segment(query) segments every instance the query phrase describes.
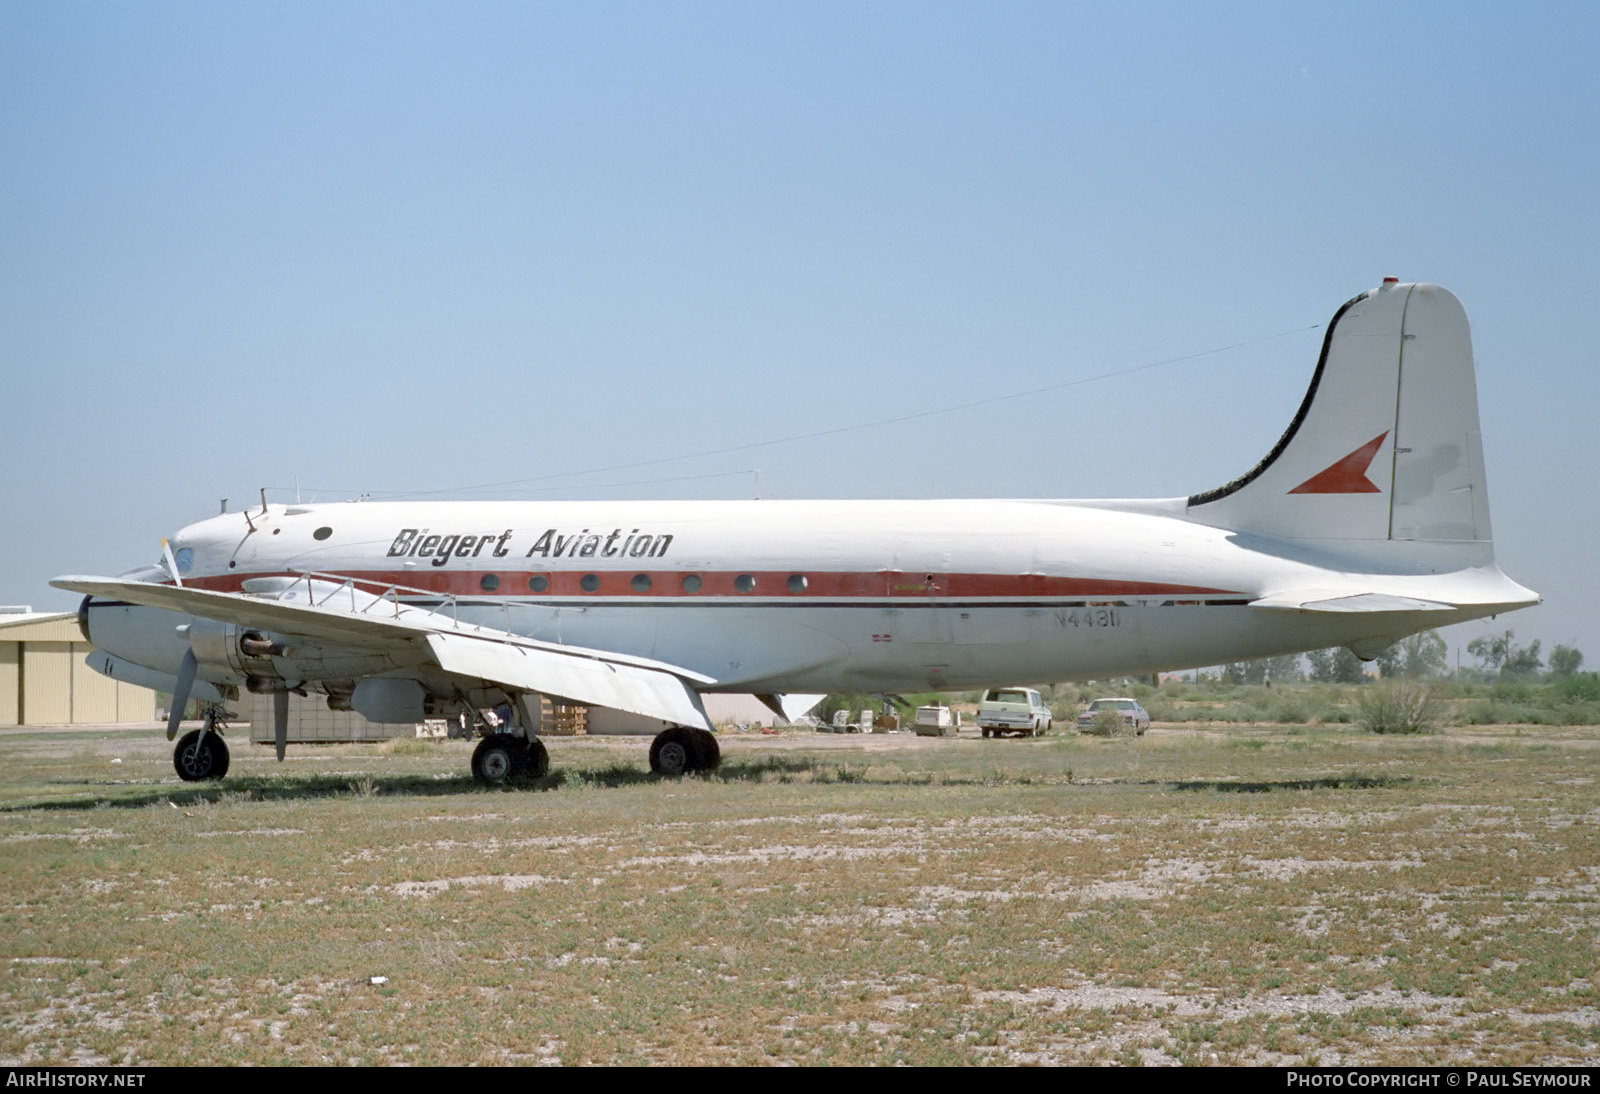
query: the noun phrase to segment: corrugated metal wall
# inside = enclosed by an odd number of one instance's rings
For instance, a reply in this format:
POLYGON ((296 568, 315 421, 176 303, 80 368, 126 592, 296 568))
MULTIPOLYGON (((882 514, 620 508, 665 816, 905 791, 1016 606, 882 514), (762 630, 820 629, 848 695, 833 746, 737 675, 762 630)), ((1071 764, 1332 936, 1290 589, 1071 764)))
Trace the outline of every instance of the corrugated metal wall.
POLYGON ((70 643, 27 642, 22 644, 24 686, 21 699, 21 722, 25 724, 64 724, 72 722, 72 659, 70 643))
POLYGON ((0 725, 142 723, 156 720, 155 692, 103 676, 88 667, 86 660, 93 648, 85 641, 75 616, 66 615, 10 623, 0 617, 0 725))
MULTIPOLYGON (((289 741, 299 743, 348 741, 379 741, 397 737, 416 737, 417 728, 414 723, 394 724, 369 722, 356 712, 335 711, 328 708, 324 697, 314 693, 306 697, 290 694, 289 699, 289 741)), ((250 720, 250 740, 256 743, 270 743, 273 739, 273 697, 269 694, 255 694, 243 692, 240 698, 240 718, 250 720)))
POLYGON ((21 677, 20 644, 12 642, 0 642, 0 726, 18 725, 20 720, 21 677))

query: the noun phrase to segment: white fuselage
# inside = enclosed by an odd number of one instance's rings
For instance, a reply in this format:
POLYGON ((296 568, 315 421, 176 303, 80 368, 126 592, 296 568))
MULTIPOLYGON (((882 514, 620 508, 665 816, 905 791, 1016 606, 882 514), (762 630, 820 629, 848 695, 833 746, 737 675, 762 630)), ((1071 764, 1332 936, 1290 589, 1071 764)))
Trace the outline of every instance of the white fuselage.
MULTIPOLYGON (((226 514, 186 527, 171 540, 178 571, 186 587, 250 592, 250 580, 311 572, 350 578, 374 591, 398 585, 405 600, 536 639, 662 660, 714 679, 709 689, 746 692, 915 691, 1093 678, 1190 667, 1387 638, 1486 614, 1506 580, 1481 544, 1424 546, 1312 543, 1232 532, 1185 519, 1182 499, 1166 502, 976 501, 740 501, 340 503, 281 507, 226 514), (1329 595, 1390 592, 1474 606, 1403 617, 1262 611, 1248 605, 1288 589, 1329 595)), ((122 657, 171 673, 182 643, 130 650, 103 626, 94 643, 122 657)))

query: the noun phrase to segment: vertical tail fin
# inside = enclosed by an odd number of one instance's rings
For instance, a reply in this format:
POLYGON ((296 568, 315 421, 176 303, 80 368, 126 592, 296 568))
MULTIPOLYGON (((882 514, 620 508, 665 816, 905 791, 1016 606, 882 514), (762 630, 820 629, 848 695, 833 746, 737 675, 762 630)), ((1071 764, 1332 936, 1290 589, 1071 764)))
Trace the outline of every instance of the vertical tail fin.
POLYGON ((1311 385, 1293 421, 1270 453, 1253 470, 1228 485, 1188 498, 1188 516, 1203 523, 1298 539, 1489 542, 1491 538, 1470 334, 1465 312, 1454 294, 1430 284, 1399 285, 1390 280, 1344 304, 1330 321, 1311 385))

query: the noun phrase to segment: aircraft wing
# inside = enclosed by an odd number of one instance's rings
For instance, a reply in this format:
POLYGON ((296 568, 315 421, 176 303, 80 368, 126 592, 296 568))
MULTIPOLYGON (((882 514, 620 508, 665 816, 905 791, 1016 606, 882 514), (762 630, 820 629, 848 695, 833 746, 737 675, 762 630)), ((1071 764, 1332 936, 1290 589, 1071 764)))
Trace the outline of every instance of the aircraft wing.
POLYGON ((715 679, 677 665, 605 651, 540 641, 501 630, 460 623, 450 615, 338 589, 317 604, 145 582, 93 577, 64 577, 50 583, 62 589, 317 641, 366 648, 413 651, 454 675, 500 685, 516 692, 532 691, 590 705, 622 710, 678 724, 711 729, 695 685, 713 684, 715 679))
POLYGON ((697 692, 680 676, 671 672, 467 635, 448 632, 432 632, 425 639, 439 665, 449 673, 488 681, 519 691, 533 691, 710 730, 711 725, 697 692))

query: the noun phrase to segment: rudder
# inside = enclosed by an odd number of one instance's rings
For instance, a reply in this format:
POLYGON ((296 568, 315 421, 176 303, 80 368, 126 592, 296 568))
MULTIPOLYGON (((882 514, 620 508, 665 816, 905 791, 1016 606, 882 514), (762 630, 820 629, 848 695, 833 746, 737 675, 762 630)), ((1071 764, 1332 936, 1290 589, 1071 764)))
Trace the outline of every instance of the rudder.
POLYGON ((1385 283, 1382 288, 1359 295, 1340 308, 1329 325, 1312 382, 1293 421, 1266 458, 1245 475, 1223 487, 1188 498, 1188 517, 1208 524, 1298 539, 1363 540, 1489 541, 1490 535, 1470 334, 1464 310, 1453 294, 1436 285, 1385 283))

